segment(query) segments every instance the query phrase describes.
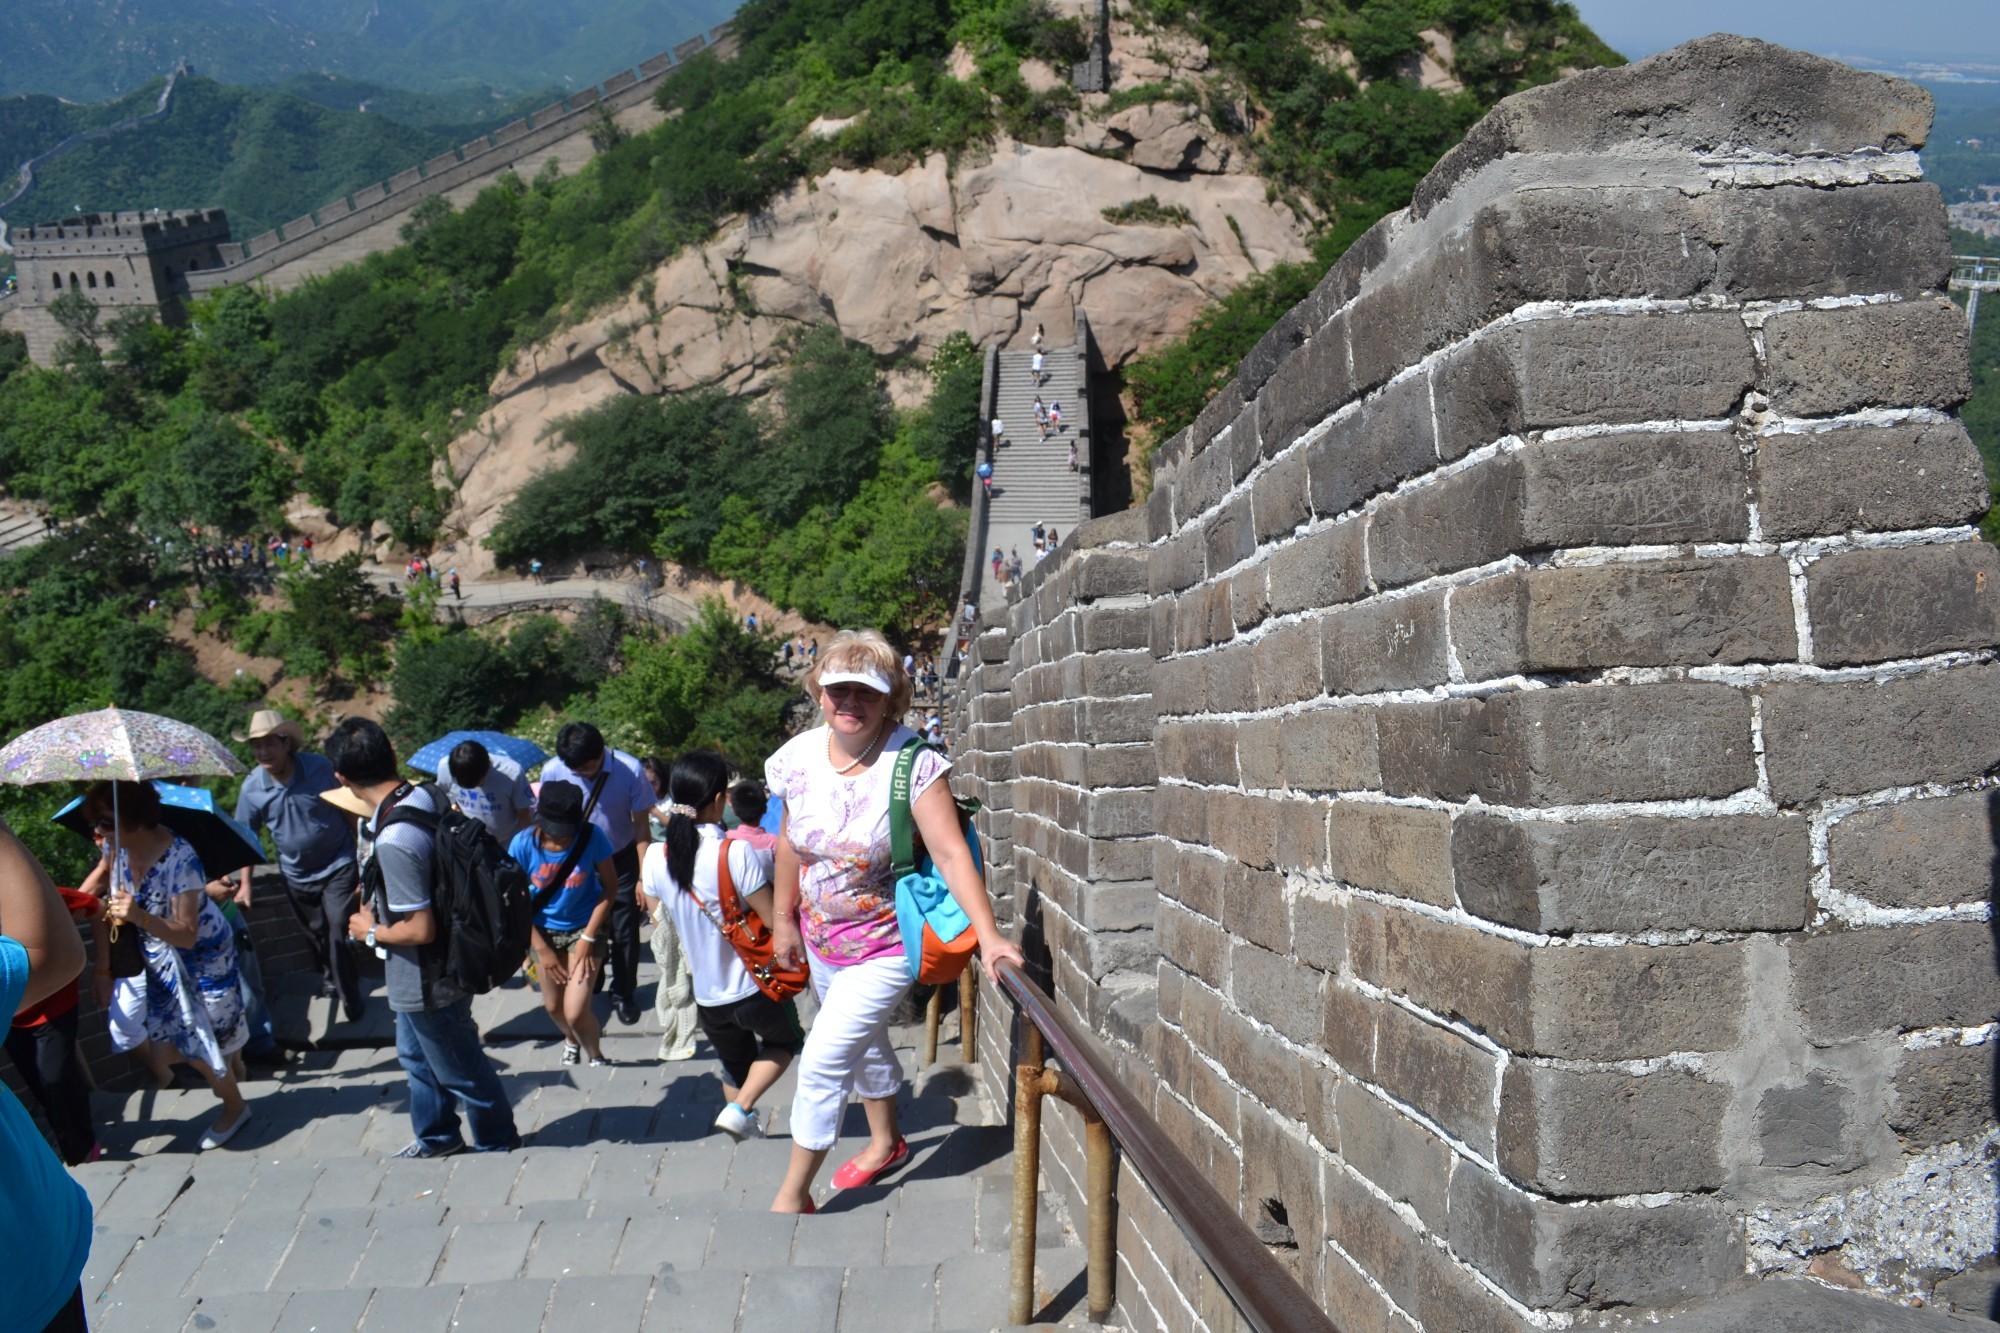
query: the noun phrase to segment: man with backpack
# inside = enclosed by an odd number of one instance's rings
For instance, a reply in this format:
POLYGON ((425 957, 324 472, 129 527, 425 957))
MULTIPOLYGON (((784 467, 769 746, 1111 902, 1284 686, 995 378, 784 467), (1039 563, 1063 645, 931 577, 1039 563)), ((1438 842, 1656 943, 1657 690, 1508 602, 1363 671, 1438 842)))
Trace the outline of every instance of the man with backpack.
MULTIPOLYGON (((471 990, 445 932, 469 928, 459 902, 440 902, 443 891, 463 898, 467 886, 441 883, 438 840, 449 839, 446 849, 492 838, 483 826, 452 811, 434 784, 414 787, 399 780, 394 749, 381 727, 372 720, 352 717, 336 728, 325 747, 338 782, 374 811, 360 829, 364 850, 363 903, 348 922, 349 935, 383 957, 389 1002, 396 1019, 398 1059, 409 1076, 409 1103, 416 1138, 395 1156, 405 1159, 451 1156, 469 1147, 460 1128, 460 1110, 469 1124, 473 1151, 502 1152, 521 1146, 512 1111, 471 1012, 471 990)), ((502 886, 518 913, 526 913, 525 879, 502 886)))

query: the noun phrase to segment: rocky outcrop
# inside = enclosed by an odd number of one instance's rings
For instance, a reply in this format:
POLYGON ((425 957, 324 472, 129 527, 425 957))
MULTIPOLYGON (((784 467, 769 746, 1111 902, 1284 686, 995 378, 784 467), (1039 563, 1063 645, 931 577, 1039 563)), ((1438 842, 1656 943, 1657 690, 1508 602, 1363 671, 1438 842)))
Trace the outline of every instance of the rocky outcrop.
POLYGON ((478 545, 522 482, 564 456, 551 448, 551 428, 559 417, 626 392, 656 394, 710 385, 750 395, 767 391, 786 359, 787 338, 806 326, 830 322, 886 360, 926 358, 950 333, 963 330, 981 345, 1025 337, 1039 322, 1055 345, 1070 341, 1076 310, 1085 309, 1106 363, 1116 366, 1178 337, 1202 308, 1266 267, 1305 256, 1305 226, 1256 176, 1229 171, 1235 158, 1225 140, 1191 108, 1161 102, 1076 126, 1075 143, 1045 148, 1003 140, 984 159, 949 165, 938 155, 900 173, 840 169, 793 187, 756 215, 733 220, 708 244, 682 252, 617 307, 521 351, 492 386, 497 402, 449 452, 460 500, 447 526, 473 540, 462 570, 485 570, 491 561, 478 545), (1148 216, 1188 216, 1189 223, 1112 222, 1105 211, 1150 198, 1160 206, 1148 216))

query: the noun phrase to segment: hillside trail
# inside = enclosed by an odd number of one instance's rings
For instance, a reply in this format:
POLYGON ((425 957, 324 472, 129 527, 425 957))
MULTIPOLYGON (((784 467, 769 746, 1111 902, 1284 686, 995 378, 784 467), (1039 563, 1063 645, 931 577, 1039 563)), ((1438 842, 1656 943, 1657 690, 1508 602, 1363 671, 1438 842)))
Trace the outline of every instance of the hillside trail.
MULTIPOLYGON (((137 1330, 450 1330, 520 1333, 590 1326, 637 1330, 863 1329, 868 1333, 991 1328, 1007 1322, 1013 1134, 957 1061, 956 1016, 946 1016, 938 1064, 919 1069, 920 1025, 891 1031, 909 1079, 898 1102, 913 1161, 881 1186, 834 1192, 821 1172, 818 1216, 799 1218, 766 1212, 789 1156, 790 1072, 761 1103, 772 1137, 735 1142, 710 1127, 722 1098, 715 1059, 659 1060, 661 1030, 650 1008, 639 1027, 607 1026, 608 1068, 562 1067, 551 1023, 520 979, 476 999, 473 1009, 527 1142, 519 1151, 428 1160, 392 1159, 410 1139, 407 1092, 378 978, 361 1023, 342 1023, 299 973, 273 1010, 292 1040, 317 1039, 295 1065, 242 1085, 254 1117, 225 1149, 194 1150, 216 1104, 205 1088, 95 1094, 106 1159, 75 1169, 95 1208, 95 1233, 82 1287, 97 1333, 137 1330)), ((1037 1228, 1037 1318, 1083 1328, 1084 1250, 1056 1195, 1045 1192, 1037 1228)), ((866 1143, 861 1107, 852 1104, 829 1163, 844 1162, 866 1143)))

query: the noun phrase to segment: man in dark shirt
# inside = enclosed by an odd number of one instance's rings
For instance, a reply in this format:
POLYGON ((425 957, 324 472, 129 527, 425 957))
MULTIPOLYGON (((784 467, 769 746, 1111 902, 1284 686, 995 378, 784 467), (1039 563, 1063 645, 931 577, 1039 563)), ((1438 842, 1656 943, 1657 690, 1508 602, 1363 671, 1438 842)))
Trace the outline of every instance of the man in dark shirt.
POLYGON ((398 804, 436 815, 430 791, 400 781, 393 748, 382 728, 370 719, 350 718, 333 731, 327 749, 339 783, 374 811, 360 829, 368 867, 369 894, 347 922, 349 936, 383 955, 388 999, 396 1020, 398 1058, 410 1079, 409 1102, 415 1137, 396 1157, 427 1158, 453 1155, 468 1148, 459 1122, 462 1109, 475 1152, 504 1152, 521 1145, 509 1102, 471 1014, 471 998, 446 977, 428 948, 438 933, 432 903, 434 834, 419 821, 384 824, 384 816, 398 804))
MULTIPOLYGON (((345 942, 348 916, 355 906, 357 872, 352 821, 319 796, 337 787, 334 771, 325 758, 305 751, 300 726, 271 709, 254 713, 247 734, 238 738, 248 742, 258 763, 242 784, 235 816, 254 831, 268 827, 278 848, 280 868, 294 913, 313 944, 326 992, 337 997, 347 1021, 358 1021, 366 1004, 352 952, 345 942)), ((251 904, 251 873, 247 867, 241 871, 235 901, 246 910, 251 904)))
POLYGON ((612 859, 619 878, 613 907, 609 964, 609 985, 620 1021, 631 1026, 641 1018, 636 996, 639 955, 639 912, 634 899, 641 859, 651 841, 645 817, 658 798, 637 757, 608 747, 599 729, 588 722, 567 723, 557 735, 557 757, 543 765, 542 783, 569 782, 584 790, 587 796, 600 773, 609 775, 588 821, 604 831, 614 852, 612 859))

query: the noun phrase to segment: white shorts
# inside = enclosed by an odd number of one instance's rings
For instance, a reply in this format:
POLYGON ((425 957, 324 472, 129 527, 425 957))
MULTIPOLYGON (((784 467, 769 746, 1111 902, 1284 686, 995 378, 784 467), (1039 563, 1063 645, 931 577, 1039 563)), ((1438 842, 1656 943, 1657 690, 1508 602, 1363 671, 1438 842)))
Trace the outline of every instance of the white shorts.
POLYGON ((794 1143, 814 1152, 830 1149, 838 1137, 841 1117, 850 1090, 867 1099, 895 1097, 904 1075, 889 1036, 889 1017, 913 985, 906 958, 901 953, 847 966, 832 966, 812 955, 811 975, 820 1006, 796 1065, 798 1075, 789 1124, 794 1143))

